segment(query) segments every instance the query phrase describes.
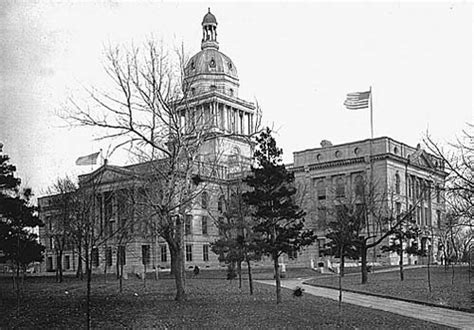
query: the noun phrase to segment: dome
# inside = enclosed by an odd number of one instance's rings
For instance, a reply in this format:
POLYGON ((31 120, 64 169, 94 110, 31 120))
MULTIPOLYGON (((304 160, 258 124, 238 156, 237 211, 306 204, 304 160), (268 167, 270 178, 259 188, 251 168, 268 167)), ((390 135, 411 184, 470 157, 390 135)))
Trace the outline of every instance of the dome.
POLYGON ((209 7, 208 12, 204 17, 202 23, 202 25, 209 24, 213 24, 217 25, 217 21, 215 16, 210 12, 210 8, 209 7))
POLYGON ((233 78, 238 79, 237 70, 234 64, 230 58, 221 52, 216 49, 212 48, 207 48, 202 50, 193 56, 188 62, 185 69, 185 73, 187 77, 190 77, 203 74, 208 75, 223 74, 229 76, 233 78))

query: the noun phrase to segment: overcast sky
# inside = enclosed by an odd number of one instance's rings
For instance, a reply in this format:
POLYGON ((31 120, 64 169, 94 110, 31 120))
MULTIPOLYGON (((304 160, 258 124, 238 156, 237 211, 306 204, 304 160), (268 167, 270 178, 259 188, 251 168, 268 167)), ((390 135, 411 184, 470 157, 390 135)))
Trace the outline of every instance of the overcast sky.
MULTIPOLYGON (((56 115, 70 96, 80 95, 82 86, 100 86, 104 80, 104 47, 109 44, 139 44, 151 35, 164 41, 170 49, 183 43, 191 55, 200 50, 202 18, 210 6, 218 21, 218 39, 221 51, 231 57, 237 67, 241 85, 239 96, 250 101, 258 100, 264 112, 264 122, 278 129, 277 141, 284 150, 286 162, 292 162, 293 151, 318 147, 321 140, 327 139, 336 144, 370 137, 369 114, 368 110, 350 111, 342 107, 346 93, 373 89, 375 136, 388 136, 414 146, 420 142, 427 128, 436 140, 444 142, 454 139, 472 118, 472 9, 470 5, 454 2, 412 4, 408 2, 389 3, 385 2, 337 3, 307 2, 295 3, 185 3, 169 3, 103 1, 99 3, 49 3, 8 1, 0 3, 0 140, 24 182, 40 194, 59 176, 66 174, 76 175, 90 169, 78 168, 74 163, 76 158, 110 145, 91 141, 100 133, 67 127, 56 115)), ((122 164, 118 156, 110 159, 111 164, 122 164)))

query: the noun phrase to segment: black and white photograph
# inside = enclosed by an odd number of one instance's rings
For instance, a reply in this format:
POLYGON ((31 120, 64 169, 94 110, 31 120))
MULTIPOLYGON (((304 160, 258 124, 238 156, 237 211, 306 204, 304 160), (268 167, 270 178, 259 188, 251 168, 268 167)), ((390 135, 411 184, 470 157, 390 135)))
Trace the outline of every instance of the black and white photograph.
POLYGON ((467 1, 286 1, 8 0, 0 2, 0 299, 0 328, 15 328, 302 329, 474 329, 474 218, 473 5, 467 1))

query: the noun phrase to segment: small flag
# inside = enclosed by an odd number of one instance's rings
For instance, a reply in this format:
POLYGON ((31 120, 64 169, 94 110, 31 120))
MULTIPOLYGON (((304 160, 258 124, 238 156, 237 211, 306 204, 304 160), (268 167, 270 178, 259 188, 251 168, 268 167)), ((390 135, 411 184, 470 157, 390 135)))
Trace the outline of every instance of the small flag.
POLYGON ((76 165, 80 165, 78 166, 85 165, 94 165, 97 163, 97 159, 100 153, 101 152, 97 152, 95 153, 77 158, 76 163, 76 165))
POLYGON ((369 103, 370 91, 365 91, 367 92, 359 92, 351 93, 347 94, 347 97, 344 103, 347 109, 351 110, 364 109, 369 107, 369 103))

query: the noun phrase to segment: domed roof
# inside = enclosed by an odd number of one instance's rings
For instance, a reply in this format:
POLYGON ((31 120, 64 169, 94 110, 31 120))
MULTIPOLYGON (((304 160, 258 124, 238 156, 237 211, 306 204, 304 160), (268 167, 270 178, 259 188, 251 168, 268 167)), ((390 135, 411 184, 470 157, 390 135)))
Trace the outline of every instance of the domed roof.
POLYGON ((202 25, 209 24, 213 24, 217 25, 217 21, 215 16, 210 12, 210 8, 208 8, 208 12, 204 17, 202 23, 202 25))
POLYGON ((187 77, 189 77, 201 74, 224 74, 236 79, 238 79, 237 70, 234 64, 230 58, 221 52, 216 49, 212 48, 205 48, 193 56, 188 62, 185 69, 185 73, 187 77))

